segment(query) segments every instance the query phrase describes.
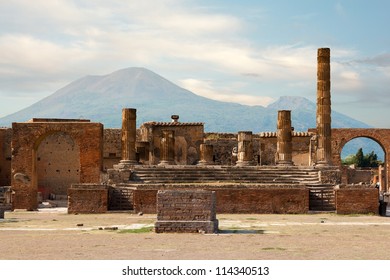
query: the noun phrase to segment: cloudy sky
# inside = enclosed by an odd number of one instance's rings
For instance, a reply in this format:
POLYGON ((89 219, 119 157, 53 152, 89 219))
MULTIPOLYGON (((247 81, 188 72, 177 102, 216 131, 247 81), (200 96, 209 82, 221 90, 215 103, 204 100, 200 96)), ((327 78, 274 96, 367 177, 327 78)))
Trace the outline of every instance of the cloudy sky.
POLYGON ((0 117, 15 112, 51 94, 58 89, 83 76, 108 74, 120 69, 134 66, 147 68, 175 83, 199 95, 218 100, 265 106, 283 96, 290 95, 303 96, 313 101, 316 97, 316 62, 317 48, 331 47, 332 91, 332 108, 374 126, 390 128, 390 38, 390 0, 329 0, 325 1, 303 0, 298 1, 224 0, 126 0, 33 0, 0 0, 0 117))

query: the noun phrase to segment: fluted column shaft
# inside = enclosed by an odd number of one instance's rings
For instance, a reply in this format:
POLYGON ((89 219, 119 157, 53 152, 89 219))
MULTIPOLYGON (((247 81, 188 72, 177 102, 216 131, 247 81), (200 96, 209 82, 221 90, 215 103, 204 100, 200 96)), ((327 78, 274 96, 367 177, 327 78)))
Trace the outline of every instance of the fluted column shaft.
POLYGON ((331 97, 330 62, 330 48, 318 48, 317 63, 317 116, 316 120, 317 128, 318 139, 317 156, 317 165, 321 165, 326 166, 331 164, 331 97))
POLYGON ((292 136, 291 115, 291 111, 286 110, 278 111, 277 130, 277 157, 276 161, 277 165, 293 165, 292 158, 292 136))
POLYGON ((130 108, 123 108, 122 111, 122 131, 121 135, 122 153, 122 159, 120 162, 121 165, 129 165, 138 164, 136 157, 136 109, 130 108))

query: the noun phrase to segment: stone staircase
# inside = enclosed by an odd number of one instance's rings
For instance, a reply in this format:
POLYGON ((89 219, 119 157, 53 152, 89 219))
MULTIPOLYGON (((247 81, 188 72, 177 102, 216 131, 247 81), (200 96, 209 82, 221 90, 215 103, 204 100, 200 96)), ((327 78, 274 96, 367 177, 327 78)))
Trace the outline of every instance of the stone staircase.
POLYGON ((335 193, 333 185, 319 184, 317 185, 310 186, 308 187, 309 191, 309 210, 315 212, 333 212, 336 210, 335 203, 335 193))
POLYGON ((164 167, 154 166, 139 166, 134 169, 132 174, 130 183, 155 184, 195 183, 250 183, 261 184, 312 185, 319 184, 319 175, 318 170, 312 168, 290 167, 283 168, 275 167, 263 167, 259 166, 249 167, 213 166, 204 167, 196 166, 168 166, 164 167))

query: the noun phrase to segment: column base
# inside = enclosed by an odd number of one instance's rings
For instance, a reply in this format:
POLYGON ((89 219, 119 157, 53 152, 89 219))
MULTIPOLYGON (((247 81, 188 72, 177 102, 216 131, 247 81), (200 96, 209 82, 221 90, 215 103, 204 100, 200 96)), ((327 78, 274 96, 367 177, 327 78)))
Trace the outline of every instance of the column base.
POLYGON ((315 166, 320 167, 325 167, 330 166, 330 163, 326 161, 318 161, 320 162, 316 162, 315 165, 315 166))
POLYGON ((214 162, 209 162, 201 160, 201 162, 200 160, 197 164, 197 166, 203 166, 214 165, 214 162))
POLYGON ((162 160, 164 161, 160 161, 158 164, 158 166, 162 166, 175 165, 174 161, 170 161, 162 160))
POLYGON ((275 164, 278 166, 292 166, 294 165, 292 161, 279 161, 275 164))
POLYGON ((253 161, 237 161, 236 164, 236 166, 241 167, 250 166, 254 166, 255 164, 255 162, 253 161))
POLYGON ((140 163, 135 160, 121 160, 116 166, 115 164, 115 168, 120 169, 128 169, 135 165, 139 165, 140 163))

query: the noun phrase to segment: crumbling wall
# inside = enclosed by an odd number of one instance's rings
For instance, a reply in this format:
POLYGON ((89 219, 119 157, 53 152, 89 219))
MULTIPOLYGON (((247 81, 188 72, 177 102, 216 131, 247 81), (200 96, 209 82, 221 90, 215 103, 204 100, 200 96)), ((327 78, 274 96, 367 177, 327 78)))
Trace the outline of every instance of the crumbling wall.
POLYGON ((145 142, 149 142, 149 146, 148 149, 149 153, 148 160, 150 165, 158 164, 160 160, 160 153, 161 149, 160 147, 162 132, 164 130, 173 130, 175 137, 175 163, 179 165, 191 165, 196 164, 199 160, 200 146, 203 142, 204 131, 204 127, 203 123, 161 122, 151 122, 149 123, 144 123, 140 129, 142 136, 140 137, 140 141, 145 142))
MULTIPOLYGON (((233 133, 205 133, 205 143, 213 145, 214 150, 215 162, 216 164, 227 165, 235 165, 237 158, 232 153, 233 149, 237 149, 238 142, 237 139, 237 134, 233 133)), ((265 132, 257 134, 253 134, 253 161, 258 165, 275 165, 275 158, 277 142, 276 132, 265 132)), ((311 134, 304 132, 300 132, 298 133, 293 133, 292 142, 292 158, 294 165, 301 166, 308 166, 310 162, 310 142, 311 134)))
POLYGON ((12 133, 12 129, 10 128, 0 128, 0 186, 10 186, 11 184, 11 149, 12 133))
POLYGON ((103 213, 107 212, 108 208, 108 190, 107 186, 96 184, 73 184, 68 190, 68 214, 79 213, 103 213))
POLYGON ((111 168, 116 164, 118 164, 121 159, 121 151, 122 147, 121 142, 121 129, 104 129, 103 138, 103 170, 105 171, 111 168))

